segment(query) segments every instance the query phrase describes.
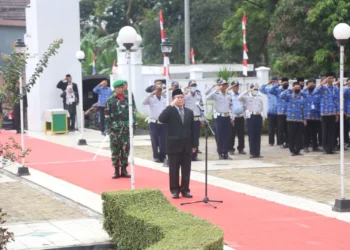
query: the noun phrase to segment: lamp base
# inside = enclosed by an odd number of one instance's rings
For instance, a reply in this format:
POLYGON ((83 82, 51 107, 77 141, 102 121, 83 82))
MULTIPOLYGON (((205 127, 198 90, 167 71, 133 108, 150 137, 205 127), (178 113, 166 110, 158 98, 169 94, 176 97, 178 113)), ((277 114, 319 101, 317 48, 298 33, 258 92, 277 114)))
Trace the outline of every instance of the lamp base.
POLYGON ((30 175, 28 167, 22 166, 17 168, 19 169, 18 170, 17 175, 20 176, 26 176, 30 175))
POLYGON ((335 200, 335 204, 332 208, 333 211, 338 212, 350 212, 350 200, 346 199, 337 199, 335 200))
POLYGON ((78 144, 78 145, 83 146, 83 145, 87 145, 87 143, 85 139, 79 139, 78 144))

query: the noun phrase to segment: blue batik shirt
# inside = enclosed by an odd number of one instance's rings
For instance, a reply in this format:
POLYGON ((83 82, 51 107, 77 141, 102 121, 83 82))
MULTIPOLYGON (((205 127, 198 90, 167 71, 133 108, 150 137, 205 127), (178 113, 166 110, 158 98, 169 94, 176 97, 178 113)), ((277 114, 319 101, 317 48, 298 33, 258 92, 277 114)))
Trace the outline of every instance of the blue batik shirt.
POLYGON ((269 87, 266 86, 269 86, 265 84, 260 87, 259 91, 266 95, 267 95, 268 99, 268 112, 267 110, 268 115, 277 115, 277 102, 278 98, 274 95, 269 92, 270 90, 273 86, 269 87))
POLYGON ((306 121, 305 116, 305 102, 304 98, 300 95, 296 95, 291 89, 287 89, 281 93, 280 98, 286 101, 287 105, 287 121, 299 122, 303 122, 306 121))
POLYGON ((271 94, 277 97, 277 114, 280 115, 286 115, 287 111, 287 102, 280 97, 281 93, 285 90, 283 89, 277 85, 276 85, 274 86, 268 90, 270 94, 271 94))
POLYGON ((344 112, 348 117, 350 114, 350 87, 344 87, 344 112))
POLYGON ((319 87, 314 90, 313 95, 319 94, 320 96, 320 101, 321 105, 320 106, 320 110, 321 116, 326 116, 335 115, 339 114, 339 108, 340 110, 339 103, 339 97, 340 99, 339 92, 339 88, 335 86, 333 86, 329 87, 328 85, 324 85, 319 87))
POLYGON ((308 120, 319 120, 321 119, 320 114, 320 108, 321 96, 318 94, 313 95, 313 91, 314 93, 315 89, 311 92, 307 89, 306 89, 301 92, 301 94, 305 100, 305 119, 308 120))
POLYGON ((112 92, 111 88, 108 87, 104 88, 101 86, 96 86, 93 90, 94 93, 98 94, 98 103, 97 105, 101 107, 105 107, 106 105, 107 99, 111 96, 112 92))

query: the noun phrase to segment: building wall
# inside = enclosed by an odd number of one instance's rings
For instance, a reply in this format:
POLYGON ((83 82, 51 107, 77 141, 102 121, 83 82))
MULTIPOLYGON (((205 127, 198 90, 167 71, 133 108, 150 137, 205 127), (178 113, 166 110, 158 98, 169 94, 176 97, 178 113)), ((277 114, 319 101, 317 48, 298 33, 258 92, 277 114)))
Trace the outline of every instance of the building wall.
MULTIPOLYGON (((5 26, 0 26, 0 53, 3 54, 8 54, 12 52, 12 47, 15 40, 19 38, 22 39, 25 33, 25 27, 5 26)), ((0 60, 0 66, 4 66, 4 61, 1 55, 0 60)))

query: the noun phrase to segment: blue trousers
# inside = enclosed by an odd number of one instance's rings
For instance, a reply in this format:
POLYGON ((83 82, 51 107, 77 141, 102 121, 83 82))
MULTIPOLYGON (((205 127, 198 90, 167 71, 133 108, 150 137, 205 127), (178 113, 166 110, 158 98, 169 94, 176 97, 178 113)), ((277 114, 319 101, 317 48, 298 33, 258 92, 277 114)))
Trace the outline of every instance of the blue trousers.
POLYGON ((230 117, 223 117, 219 116, 216 120, 216 130, 215 128, 217 146, 219 155, 227 154, 229 149, 229 142, 231 138, 231 132, 232 134, 231 128, 232 126, 230 117))
POLYGON ((164 160, 166 157, 166 128, 167 128, 165 124, 159 124, 150 122, 150 134, 152 146, 153 154, 153 158, 155 159, 164 160))
POLYGON ((262 119, 261 115, 251 115, 251 117, 247 119, 247 124, 249 140, 250 151, 250 155, 255 156, 260 156, 261 139, 262 127, 262 119))

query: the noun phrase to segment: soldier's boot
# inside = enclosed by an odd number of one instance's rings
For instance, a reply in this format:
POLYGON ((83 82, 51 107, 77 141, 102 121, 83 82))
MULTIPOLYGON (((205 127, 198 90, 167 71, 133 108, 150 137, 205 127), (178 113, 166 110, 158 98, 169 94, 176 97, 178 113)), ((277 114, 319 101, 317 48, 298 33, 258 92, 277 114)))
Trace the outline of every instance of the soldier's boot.
POLYGON ((119 171, 119 167, 115 167, 115 172, 113 176, 112 175, 112 179, 116 179, 122 176, 120 175, 119 171))
POLYGON ((131 175, 129 175, 126 168, 128 167, 122 167, 121 172, 121 177, 130 178, 131 178, 131 175))

